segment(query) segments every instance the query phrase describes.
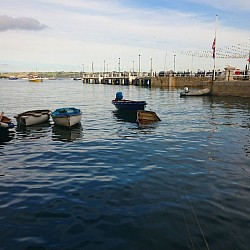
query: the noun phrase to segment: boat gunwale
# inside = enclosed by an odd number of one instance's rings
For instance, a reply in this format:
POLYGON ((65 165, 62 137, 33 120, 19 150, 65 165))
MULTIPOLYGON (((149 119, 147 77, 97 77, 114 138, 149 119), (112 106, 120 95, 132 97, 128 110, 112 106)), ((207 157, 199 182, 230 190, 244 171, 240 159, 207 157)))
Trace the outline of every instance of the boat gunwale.
POLYGON ((39 112, 41 115, 50 115, 51 113, 51 111, 46 109, 42 109, 44 110, 33 110, 27 111, 20 113, 13 117, 16 118, 21 118, 23 116, 34 116, 36 117, 39 112))

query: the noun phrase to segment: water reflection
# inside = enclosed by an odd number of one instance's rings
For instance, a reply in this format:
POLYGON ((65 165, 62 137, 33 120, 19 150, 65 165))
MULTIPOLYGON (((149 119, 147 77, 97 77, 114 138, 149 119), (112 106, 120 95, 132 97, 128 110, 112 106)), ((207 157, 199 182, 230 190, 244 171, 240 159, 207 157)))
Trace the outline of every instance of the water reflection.
POLYGON ((118 120, 116 121, 121 121, 133 123, 136 123, 137 113, 137 111, 129 110, 130 111, 126 110, 117 110, 113 111, 113 113, 114 117, 118 120))
POLYGON ((17 126, 16 130, 18 137, 26 137, 34 139, 34 138, 37 139, 44 137, 49 130, 51 126, 49 122, 45 123, 44 123, 31 126, 17 126))
POLYGON ((9 129, 1 129, 0 127, 0 145, 4 145, 5 143, 10 141, 12 140, 14 136, 14 132, 12 131, 7 130, 9 129))
POLYGON ((82 125, 80 124, 77 125, 71 128, 63 127, 55 125, 53 126, 52 131, 53 132, 52 139, 53 140, 55 141, 72 142, 83 137, 82 129, 82 125))

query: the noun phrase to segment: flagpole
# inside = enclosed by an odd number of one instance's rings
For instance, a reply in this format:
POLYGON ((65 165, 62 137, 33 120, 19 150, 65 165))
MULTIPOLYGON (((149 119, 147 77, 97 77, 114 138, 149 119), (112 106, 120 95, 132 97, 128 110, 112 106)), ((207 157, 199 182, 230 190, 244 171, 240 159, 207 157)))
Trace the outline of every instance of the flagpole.
POLYGON ((216 49, 217 45, 216 47, 217 43, 217 29, 218 15, 216 15, 216 26, 215 30, 214 45, 214 49, 213 54, 214 52, 213 56, 214 62, 213 77, 213 81, 215 81, 216 71, 215 72, 216 68, 216 49))

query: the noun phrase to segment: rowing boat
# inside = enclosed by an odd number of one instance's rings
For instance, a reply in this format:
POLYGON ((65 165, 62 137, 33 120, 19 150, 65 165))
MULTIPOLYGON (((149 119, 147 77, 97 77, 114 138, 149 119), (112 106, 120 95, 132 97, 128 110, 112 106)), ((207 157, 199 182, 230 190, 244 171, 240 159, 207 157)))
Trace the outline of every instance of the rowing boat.
POLYGON ((45 110, 32 110, 21 113, 15 116, 14 116, 17 122, 17 125, 20 126, 30 126, 47 122, 49 121, 51 111, 49 110, 43 109, 45 110))

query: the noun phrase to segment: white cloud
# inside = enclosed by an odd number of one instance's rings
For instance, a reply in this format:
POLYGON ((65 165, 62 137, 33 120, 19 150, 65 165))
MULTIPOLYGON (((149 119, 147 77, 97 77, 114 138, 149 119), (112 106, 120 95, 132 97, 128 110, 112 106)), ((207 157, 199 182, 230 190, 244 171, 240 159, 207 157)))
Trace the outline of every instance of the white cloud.
POLYGON ((40 23, 38 20, 32 18, 24 17, 15 18, 4 15, 3 15, 1 16, 0 17, 0 31, 13 30, 41 30, 47 28, 49 27, 45 25, 40 23))

